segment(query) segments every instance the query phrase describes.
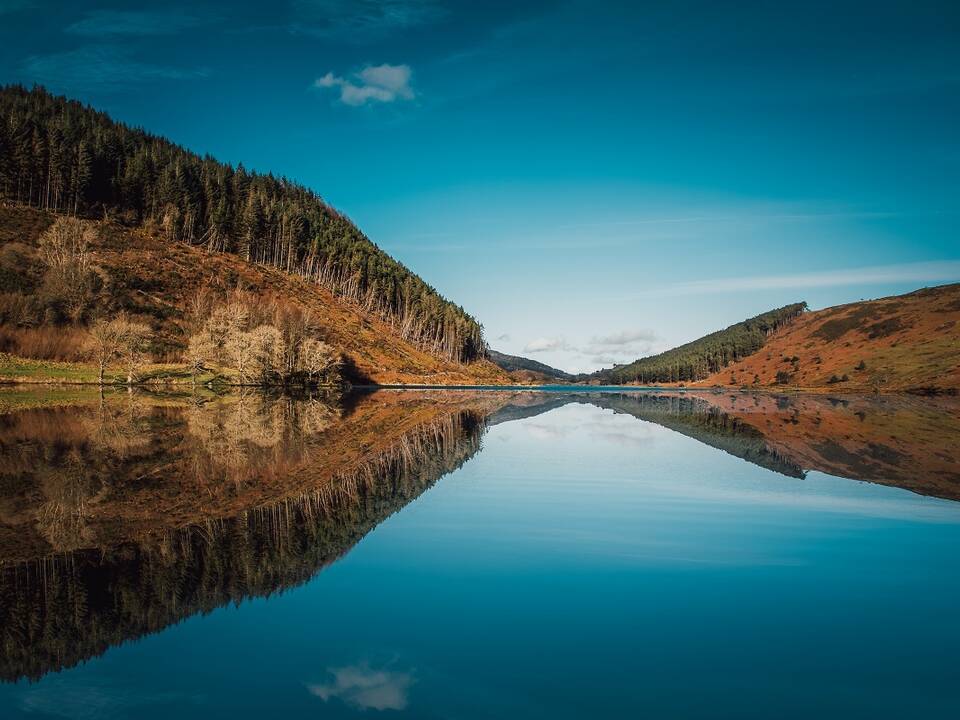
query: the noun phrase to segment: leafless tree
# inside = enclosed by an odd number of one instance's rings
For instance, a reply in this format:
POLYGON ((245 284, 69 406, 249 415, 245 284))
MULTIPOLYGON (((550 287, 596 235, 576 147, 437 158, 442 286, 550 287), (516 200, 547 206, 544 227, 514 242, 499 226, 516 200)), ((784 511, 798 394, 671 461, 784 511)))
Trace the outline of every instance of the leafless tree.
POLYGON ((132 384, 136 367, 143 361, 146 345, 151 333, 148 325, 131 321, 124 316, 111 320, 98 320, 89 329, 85 349, 98 365, 98 384, 103 385, 106 368, 115 360, 123 358, 127 370, 127 383, 132 384))

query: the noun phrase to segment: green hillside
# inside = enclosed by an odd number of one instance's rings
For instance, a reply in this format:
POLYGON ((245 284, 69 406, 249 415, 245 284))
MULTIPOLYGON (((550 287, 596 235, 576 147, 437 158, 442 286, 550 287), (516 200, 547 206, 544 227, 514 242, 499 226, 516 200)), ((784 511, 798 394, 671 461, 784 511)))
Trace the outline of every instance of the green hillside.
POLYGON ((560 380, 572 380, 574 376, 566 372, 537 361, 522 357, 505 354, 491 349, 489 352, 489 359, 495 364, 508 372, 524 370, 537 373, 560 380))
POLYGON ((313 280, 372 314, 388 322, 399 336, 440 357, 464 363, 487 354, 480 323, 370 241, 349 219, 324 202, 315 192, 287 179, 248 171, 188 151, 170 141, 114 121, 104 113, 36 87, 0 86, 0 199, 44 210, 99 219, 108 218, 132 226, 150 225, 161 230, 167 239, 234 254, 251 262, 273 267, 313 280))
POLYGON ((718 371, 729 364, 751 355, 763 347, 769 334, 798 316, 806 310, 806 302, 800 302, 766 312, 660 354, 640 359, 630 364, 599 371, 588 378, 606 384, 685 382, 700 380, 718 371))

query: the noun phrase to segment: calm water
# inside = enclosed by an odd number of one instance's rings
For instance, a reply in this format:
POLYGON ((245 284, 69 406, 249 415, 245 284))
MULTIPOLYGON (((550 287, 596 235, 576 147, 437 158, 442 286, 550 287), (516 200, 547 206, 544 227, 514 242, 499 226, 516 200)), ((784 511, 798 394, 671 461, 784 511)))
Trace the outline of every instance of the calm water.
POLYGON ((189 397, 0 392, 0 716, 65 718, 273 717, 563 718, 951 718, 960 716, 960 502, 960 406, 950 401, 643 393, 391 392, 335 398, 189 397))

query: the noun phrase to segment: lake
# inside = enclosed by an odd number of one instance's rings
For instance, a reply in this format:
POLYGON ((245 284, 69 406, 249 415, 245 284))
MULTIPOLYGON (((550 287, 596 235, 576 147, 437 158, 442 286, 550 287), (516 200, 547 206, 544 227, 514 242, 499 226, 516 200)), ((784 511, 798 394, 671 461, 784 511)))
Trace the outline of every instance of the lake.
POLYGON ((945 718, 960 717, 960 571, 960 401, 943 399, 752 394, 742 392, 390 390, 342 395, 190 395, 9 388, 0 391, 0 714, 4 718, 236 718, 240 717, 405 718, 945 718))

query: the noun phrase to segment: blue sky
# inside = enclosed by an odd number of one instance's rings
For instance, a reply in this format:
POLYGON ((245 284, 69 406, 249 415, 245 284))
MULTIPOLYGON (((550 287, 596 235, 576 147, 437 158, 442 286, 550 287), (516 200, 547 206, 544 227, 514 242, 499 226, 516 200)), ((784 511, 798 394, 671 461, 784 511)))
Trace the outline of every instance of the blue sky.
POLYGON ((815 308, 960 279, 960 5, 955 2, 817 3, 605 2, 433 2, 429 0, 279 0, 273 3, 115 3, 0 0, 0 82, 40 83, 219 159, 296 178, 352 217, 372 239, 482 320, 492 346, 573 370, 593 369, 669 347, 775 306, 806 299, 815 308))

